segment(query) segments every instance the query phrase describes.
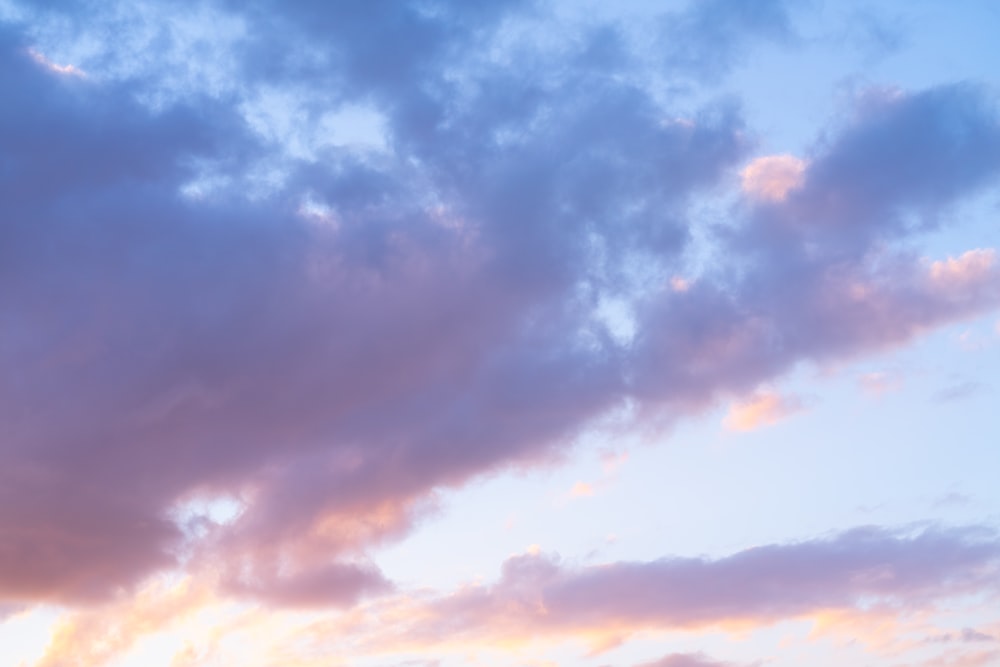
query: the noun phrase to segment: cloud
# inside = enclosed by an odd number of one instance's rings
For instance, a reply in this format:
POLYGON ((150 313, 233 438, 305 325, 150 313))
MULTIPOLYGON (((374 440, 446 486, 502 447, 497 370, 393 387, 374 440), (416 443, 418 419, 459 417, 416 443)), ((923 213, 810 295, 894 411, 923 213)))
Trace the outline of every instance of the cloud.
POLYGON ((42 54, 30 48, 28 52, 32 59, 40 65, 55 73, 69 76, 84 77, 86 74, 72 64, 62 65, 52 62, 42 54))
POLYGON ((800 186, 787 192, 787 199, 781 206, 761 205, 754 227, 748 229, 749 236, 772 247, 780 239, 826 244, 825 255, 845 259, 870 243, 942 225, 944 211, 961 196, 981 188, 1000 171, 1000 125, 991 97, 973 84, 952 84, 914 93, 895 90, 869 90, 859 95, 854 115, 809 154, 800 186))
POLYGON ((975 249, 967 251, 957 258, 935 261, 930 264, 929 273, 930 280, 937 289, 956 292, 973 289, 984 281, 996 275, 996 253, 994 249, 975 249))
POLYGON ((733 404, 724 420, 724 424, 728 429, 738 431, 749 431, 774 424, 804 409, 802 401, 793 397, 784 397, 772 391, 758 391, 746 400, 733 404))
POLYGON ((973 628, 962 628, 961 637, 961 641, 966 642, 971 642, 975 643, 982 642, 994 642, 998 640, 995 637, 989 634, 978 631, 973 628))
POLYGON ((664 16, 662 41, 667 67, 702 78, 717 78, 723 76, 737 61, 752 41, 763 40, 787 43, 792 41, 794 36, 788 3, 783 0, 766 0, 755 2, 744 0, 708 0, 701 2, 691 2, 685 9, 664 16))
POLYGON ((693 654, 672 654, 655 661, 636 666, 637 667, 731 667, 733 663, 718 662, 709 658, 705 655, 701 653, 693 654))
POLYGON ((968 627, 964 627, 959 633, 949 632, 931 638, 926 641, 937 643, 948 643, 952 642, 971 643, 996 642, 997 638, 987 633, 968 627))
MULTIPOLYGON (((390 576, 371 567, 370 550, 404 536, 435 509, 437 492, 502 469, 550 463, 583 431, 628 405, 640 419, 674 420, 775 379, 797 364, 851 357, 905 342, 935 326, 992 310, 999 305, 997 270, 986 249, 928 264, 896 248, 910 237, 912 213, 927 227, 948 224, 944 210, 994 180, 1000 167, 1000 130, 986 93, 970 84, 864 97, 807 157, 800 184, 776 198, 741 200, 726 227, 708 229, 709 242, 731 260, 682 282, 670 280, 692 259, 698 199, 724 186, 751 149, 738 105, 719 100, 680 114, 621 70, 629 61, 598 31, 564 43, 532 42, 517 30, 534 19, 524 3, 222 3, 200 6, 223 32, 217 42, 142 5, 40 4, 0 32, 0 84, 3 88, 0 261, 0 328, 0 419, 7 429, 0 455, 0 601, 85 604, 113 599, 157 572, 187 570, 229 594, 289 605, 350 604, 391 591, 390 576), (316 142, 327 116, 355 104, 371 110, 384 129, 384 149, 369 153, 316 142), (232 497, 241 510, 225 521, 204 517, 195 528, 178 518, 178 509, 204 497, 232 497), (625 340, 612 336, 597 314, 608 299, 619 299, 636 332, 625 340), (43 35, 88 38, 95 51, 64 60, 43 35), (29 55, 36 50, 88 72, 86 80, 54 75, 29 55), (184 59, 189 46, 210 44, 213 58, 184 59), (314 224, 302 211, 319 211, 337 224, 314 224), (122 39, 93 40, 113 25, 122 39)), ((677 72, 719 68, 748 34, 779 37, 788 31, 783 4, 698 3, 667 21, 690 38, 676 42, 677 72), (716 56, 705 38, 724 37, 716 56)))
POLYGON ((785 199, 791 191, 802 186, 806 163, 802 160, 790 155, 777 155, 756 158, 741 171, 742 186, 745 193, 752 197, 765 201, 779 202, 785 199))
POLYGON ((188 579, 176 583, 156 582, 149 584, 136 595, 94 608, 65 615, 57 622, 43 656, 35 663, 33 667, 82 667, 105 664, 132 648, 139 639, 147 635, 163 631, 195 613, 210 601, 208 591, 188 579))
POLYGON ((945 403, 960 401, 980 395, 989 391, 989 386, 981 382, 975 381, 966 381, 950 385, 935 393, 934 400, 938 402, 945 403))
POLYGON ((393 588, 374 566, 339 563, 320 568, 314 567, 301 574, 280 573, 280 567, 271 566, 264 571, 263 577, 256 577, 253 571, 239 574, 233 580, 224 582, 223 590, 231 594, 250 596, 274 605, 299 608, 308 607, 327 607, 352 604, 364 594, 385 592, 393 588))
POLYGON ((952 651, 941 656, 919 663, 921 667, 987 667, 995 663, 998 657, 1000 657, 1000 651, 994 650, 972 652, 964 651, 952 651))
MULTIPOLYGON (((387 636, 382 628, 376 641, 394 650, 496 642, 515 643, 573 638, 603 647, 644 631, 723 629, 743 630, 793 619, 818 620, 832 614, 886 609, 891 616, 914 612, 959 595, 995 591, 1000 545, 992 532, 978 528, 935 528, 912 534, 866 526, 823 539, 755 547, 718 559, 669 557, 647 562, 619 562, 581 567, 563 564, 558 558, 540 553, 516 555, 504 562, 499 579, 493 584, 468 586, 441 597, 397 603, 396 633, 387 636)), ((696 657, 669 657, 678 662, 696 657)))

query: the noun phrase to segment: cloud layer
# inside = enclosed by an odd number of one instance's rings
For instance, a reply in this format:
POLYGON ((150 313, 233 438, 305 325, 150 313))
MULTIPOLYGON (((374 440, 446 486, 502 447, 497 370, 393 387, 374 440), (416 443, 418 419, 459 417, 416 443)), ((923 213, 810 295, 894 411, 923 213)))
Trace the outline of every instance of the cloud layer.
MULTIPOLYGON (((999 592, 1000 545, 994 532, 981 528, 930 528, 919 532, 863 527, 828 537, 797 543, 762 545, 719 558, 668 557, 646 562, 613 562, 582 566, 563 562, 556 556, 534 552, 513 556, 504 562, 498 579, 490 584, 471 584, 444 596, 391 598, 366 608, 361 621, 352 618, 351 637, 372 651, 441 650, 482 645, 526 645, 574 640, 584 642, 600 653, 639 633, 657 637, 669 632, 719 630, 736 633, 789 620, 807 620, 823 626, 831 619, 866 613, 869 621, 916 614, 961 597, 984 596, 991 601, 999 592)), ((336 621, 318 624, 309 634, 318 642, 345 634, 336 621)), ((664 657, 664 665, 715 664, 702 656, 680 655, 664 657)))
MULTIPOLYGON (((613 28, 564 40, 531 40, 532 3, 302 3, 243 6, 222 2, 199 6, 233 31, 212 71, 168 62, 201 38, 181 25, 82 4, 32 9, 0 32, 0 201, 0 423, 0 602, 92 602, 111 597, 163 569, 185 568, 208 578, 223 593, 291 606, 347 605, 393 586, 369 561, 372 548, 403 536, 434 506, 435 493, 492 471, 550 461, 598 419, 627 407, 640 419, 670 421, 773 380, 799 363, 848 358, 908 341, 923 331, 1000 306, 1000 270, 989 247, 926 261, 902 245, 917 233, 949 224, 949 207, 994 182, 1000 169, 1000 119, 987 91, 970 84, 864 93, 807 157, 756 158, 739 107, 721 98, 683 115, 624 73, 637 54, 613 28), (131 37, 63 67, 35 48, 39 36, 68 22, 85 33, 126 21, 131 37), (384 129, 381 150, 354 150, 319 141, 325 122, 348 105, 369 109, 384 129), (709 226, 694 213, 697 201, 721 190, 735 195, 727 225, 709 226), (145 30, 166 59, 126 69, 145 30), (693 271, 697 235, 727 261, 693 271), (618 336, 601 307, 615 301, 631 334, 618 336), (225 520, 201 509, 219 501, 237 508, 225 520)), ((894 596, 896 584, 918 592, 939 583, 942 568, 992 563, 993 547, 932 534, 907 541, 862 531, 834 541, 740 554, 729 560, 625 564, 567 575, 543 557, 510 560, 495 595, 529 605, 514 592, 528 581, 569 624, 588 625, 608 616, 675 625, 804 613, 823 604, 853 604, 860 595, 894 596), (827 580, 805 570, 794 600, 769 594, 770 558, 788 559, 781 572, 820 561, 827 580), (635 591, 631 602, 601 604, 590 619, 591 601, 614 590, 635 591), (639 595, 648 577, 669 594, 655 601, 639 595), (907 560, 909 547, 928 549, 928 562, 907 560)), ((741 3, 715 2, 664 19, 664 34, 679 30, 698 42, 677 41, 667 60, 680 70, 723 75, 734 51, 756 37, 785 39, 791 27, 781 2, 751 15, 741 3), (716 31, 723 50, 704 52, 703 32, 716 31)), ((490 596, 449 601, 472 619, 492 614, 490 596)))

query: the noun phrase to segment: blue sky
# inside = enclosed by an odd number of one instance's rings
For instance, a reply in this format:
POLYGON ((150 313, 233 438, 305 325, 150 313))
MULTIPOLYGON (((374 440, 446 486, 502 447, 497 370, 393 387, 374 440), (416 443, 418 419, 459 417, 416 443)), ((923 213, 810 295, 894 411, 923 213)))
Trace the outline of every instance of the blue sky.
POLYGON ((116 3, 2 1, 0 6, 0 350, 0 662, 18 667, 407 666, 751 667, 756 666, 988 667, 1000 663, 1000 507, 996 377, 1000 371, 1000 123, 995 36, 1000 10, 991 2, 637 1, 606 3, 568 0, 116 3))

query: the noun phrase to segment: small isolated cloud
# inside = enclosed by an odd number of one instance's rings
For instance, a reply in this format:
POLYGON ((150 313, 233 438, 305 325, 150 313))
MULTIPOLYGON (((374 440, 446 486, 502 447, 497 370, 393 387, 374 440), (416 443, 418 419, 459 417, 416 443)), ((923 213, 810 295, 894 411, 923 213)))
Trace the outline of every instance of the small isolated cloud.
POLYGON ((997 638, 992 635, 970 627, 965 627, 959 632, 947 632, 933 636, 925 640, 927 643, 944 644, 955 642, 968 643, 985 643, 997 641, 997 638))
POLYGON ((994 642, 998 639, 992 635, 977 630, 973 628, 965 627, 962 631, 960 637, 962 642, 972 643, 983 642, 994 642))
POLYGON ((749 196, 758 200, 776 202, 782 201, 787 198, 789 192, 802 186, 807 165, 805 161, 791 155, 764 156, 754 160, 742 170, 741 175, 743 191, 749 196))
POLYGON ((804 409, 803 401, 796 397, 786 397, 772 391, 766 390, 757 392, 744 401, 732 404, 724 421, 724 425, 727 429, 735 431, 750 431, 777 423, 787 417, 804 409))
POLYGON ((570 491, 570 497, 574 498, 589 497, 594 495, 594 489, 592 485, 588 483, 580 481, 577 481, 572 487, 570 491))

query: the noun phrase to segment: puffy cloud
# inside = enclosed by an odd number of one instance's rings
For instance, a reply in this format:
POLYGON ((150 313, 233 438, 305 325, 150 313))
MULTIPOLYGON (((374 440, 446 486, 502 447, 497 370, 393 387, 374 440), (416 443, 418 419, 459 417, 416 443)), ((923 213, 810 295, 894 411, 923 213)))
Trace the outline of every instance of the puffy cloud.
POLYGON ((803 183, 806 164, 803 160, 790 155, 778 155, 756 158, 742 170, 741 175, 743 189, 749 196, 767 201, 778 202, 785 200, 790 191, 800 187, 803 183))
POLYGON ((988 284, 999 275, 995 267, 996 253, 994 249, 976 249, 967 251, 957 258, 950 258, 931 263, 929 270, 929 278, 935 288, 943 291, 960 292, 970 292, 985 283, 988 284))
MULTIPOLYGON (((730 226, 707 232, 731 261, 690 279, 671 280, 690 258, 694 202, 745 162, 750 145, 736 105, 709 103, 683 123, 662 122, 677 114, 633 79, 614 75, 625 59, 597 32, 572 43, 526 45, 512 26, 523 3, 306 3, 203 5, 219 25, 233 25, 220 72, 138 58, 148 29, 173 57, 205 39, 144 13, 89 59, 73 60, 89 77, 56 76, 31 56, 38 25, 63 19, 84 37, 149 9, 70 3, 39 6, 0 34, 0 202, 0 283, 16 287, 0 292, 0 419, 7 430, 0 449, 0 600, 95 602, 167 567, 195 570, 228 592, 291 605, 342 604, 389 589, 388 577, 368 565, 368 550, 404 535, 434 507, 435 492, 507 466, 549 462, 582 430, 627 404, 643 417, 674 419, 726 395, 742 394, 804 361, 845 357, 900 343, 932 327, 997 307, 996 270, 984 250, 930 265, 890 249, 910 232, 904 211, 944 225, 943 208, 988 183, 1000 166, 998 121, 982 90, 966 85, 861 100, 855 118, 815 149, 799 185, 778 198, 743 201, 730 226), (384 148, 374 154, 321 145, 294 151, 255 123, 249 108, 284 96, 270 116, 309 137, 327 114, 350 104, 368 105, 384 126, 384 148), (191 498, 235 498, 242 510, 228 520, 176 518, 191 498), (594 314, 613 297, 627 304, 636 335, 616 340, 594 314), (337 224, 318 224, 302 211, 318 211, 337 224)), ((784 6, 768 2, 760 20, 744 2, 696 4, 677 30, 720 30, 735 43, 747 34, 785 34, 784 6)), ((682 61, 702 61, 680 41, 682 61)))

